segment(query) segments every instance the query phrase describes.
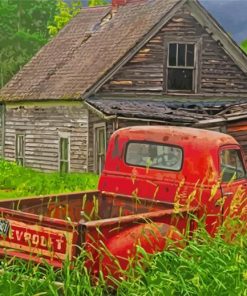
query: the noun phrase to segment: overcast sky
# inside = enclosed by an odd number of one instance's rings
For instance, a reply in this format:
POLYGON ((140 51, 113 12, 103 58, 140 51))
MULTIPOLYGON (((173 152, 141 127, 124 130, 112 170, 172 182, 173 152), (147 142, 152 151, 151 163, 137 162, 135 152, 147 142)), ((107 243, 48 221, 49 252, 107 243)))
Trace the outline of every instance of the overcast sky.
POLYGON ((200 0, 201 2, 216 19, 224 28, 227 32, 232 34, 232 36, 238 43, 242 41, 247 38, 247 0, 200 0))
MULTIPOLYGON (((247 0, 199 0, 208 10, 222 26, 226 32, 230 33, 235 41, 239 43, 245 39, 247 39, 247 0)), ((83 4, 87 3, 87 0, 82 0, 83 4)))

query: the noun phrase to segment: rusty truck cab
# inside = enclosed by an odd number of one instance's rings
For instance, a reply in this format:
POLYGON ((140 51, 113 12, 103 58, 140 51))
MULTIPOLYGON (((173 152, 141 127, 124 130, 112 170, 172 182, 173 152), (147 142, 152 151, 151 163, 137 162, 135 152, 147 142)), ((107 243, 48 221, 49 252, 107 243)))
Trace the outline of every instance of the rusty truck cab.
POLYGON ((222 220, 227 211, 226 205, 229 206, 235 192, 240 188, 246 188, 246 171, 241 148, 237 141, 230 136, 222 133, 194 128, 165 126, 138 126, 120 129, 113 134, 109 143, 106 164, 101 176, 99 184, 99 190, 115 193, 119 193, 137 197, 149 198, 172 203, 176 205, 199 206, 204 207, 202 212, 207 214, 207 224, 214 229, 222 220), (224 208, 221 202, 222 198, 227 197, 224 208), (231 164, 231 155, 236 164, 231 164))

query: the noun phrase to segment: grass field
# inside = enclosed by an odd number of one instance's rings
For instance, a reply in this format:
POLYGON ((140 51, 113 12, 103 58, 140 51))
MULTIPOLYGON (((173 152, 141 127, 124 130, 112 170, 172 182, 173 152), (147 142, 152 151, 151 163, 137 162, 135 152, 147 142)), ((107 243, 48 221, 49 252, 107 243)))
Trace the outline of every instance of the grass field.
POLYGON ((88 190, 97 188, 98 176, 94 174, 84 173, 72 173, 68 174, 50 173, 42 173, 18 166, 16 164, 1 160, 0 163, 0 198, 11 198, 29 196, 35 196, 48 194, 70 192, 75 191, 88 190))
MULTIPOLYGON (((115 289, 109 288, 102 279, 92 285, 88 273, 83 264, 84 260, 83 254, 76 262, 74 270, 66 263, 62 270, 55 270, 50 266, 38 266, 13 258, 7 258, 0 261, 0 295, 4 296, 31 295, 39 296, 44 295, 66 295, 70 296, 93 295, 110 295, 147 296, 152 295, 156 296, 183 295, 207 296, 220 295, 230 296, 241 295, 247 295, 247 241, 245 236, 240 236, 230 244, 225 242, 220 235, 214 238, 209 237, 202 225, 194 236, 194 240, 186 241, 187 245, 183 250, 174 248, 151 257, 141 250, 142 257, 138 260, 135 268, 126 273, 124 280, 115 283, 115 289), (63 283, 62 287, 55 282, 63 283)), ((3 198, 54 193, 92 189, 96 187, 98 177, 92 174, 73 174, 65 175, 40 173, 1 161, 0 166, 0 197, 3 198)))
POLYGON ((186 248, 182 250, 175 249, 163 252, 151 257, 145 254, 143 259, 137 262, 137 266, 125 275, 126 279, 115 283, 115 290, 110 288, 101 280, 92 286, 89 275, 83 265, 84 259, 80 257, 72 271, 66 263, 63 270, 53 270, 50 266, 42 267, 33 266, 31 263, 27 263, 16 260, 5 260, 2 264, 3 272, 0 278, 0 295, 37 295, 69 295, 73 296, 88 295, 96 295, 147 296, 151 295, 156 296, 184 295, 205 296, 226 296, 247 295, 247 255, 245 239, 244 241, 232 244, 227 244, 220 236, 213 239, 207 236, 203 230, 199 235, 200 239, 195 239, 189 242, 186 248), (56 282, 63 283, 62 287, 57 285, 56 282))

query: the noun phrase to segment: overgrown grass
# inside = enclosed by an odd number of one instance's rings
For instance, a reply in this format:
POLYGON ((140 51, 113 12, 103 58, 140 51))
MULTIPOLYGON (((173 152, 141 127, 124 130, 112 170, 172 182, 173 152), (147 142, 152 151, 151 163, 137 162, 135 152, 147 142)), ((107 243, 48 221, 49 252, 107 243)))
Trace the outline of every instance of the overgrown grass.
POLYGON ((118 289, 119 294, 134 295, 196 295, 204 296, 219 295, 247 295, 247 261, 246 238, 233 244, 228 244, 219 236, 212 238, 202 229, 196 234, 200 239, 191 240, 183 250, 168 250, 154 256, 152 263, 150 265, 149 269, 146 273, 140 268, 138 268, 139 279, 134 280, 132 279, 121 283, 118 289))
POLYGON ((68 174, 50 173, 44 173, 36 171, 16 165, 15 163, 11 163, 0 159, 0 198, 20 197, 29 196, 42 195, 56 193, 60 193, 93 189, 97 188, 98 176, 94 174, 86 173, 72 173, 68 174))
POLYGON ((234 243, 228 244, 219 236, 212 238, 201 228, 195 235, 194 239, 189 241, 186 247, 183 250, 174 248, 155 255, 147 255, 143 250, 139 250, 142 257, 137 263, 136 267, 127 272, 124 280, 116 282, 114 288, 109 287, 102 279, 92 285, 89 274, 83 263, 84 259, 83 254, 76 262, 75 267, 72 271, 67 263, 62 270, 54 270, 49 266, 35 266, 31 262, 27 263, 16 259, 5 260, 2 264, 3 272, 0 278, 0 295, 74 295, 126 295, 130 296, 139 295, 145 296, 153 295, 158 296, 179 295, 197 295, 204 296, 223 295, 228 296, 243 295, 247 295, 247 260, 246 237, 243 237, 234 243), (57 282, 63 283, 63 286, 58 285, 57 282))
MULTIPOLYGON (((89 273, 84 265, 85 259, 85 253, 78 257, 75 263, 75 267, 71 270, 69 262, 65 262, 63 269, 57 270, 48 265, 38 266, 31 262, 27 262, 14 258, 6 258, 0 261, 0 295, 4 296, 33 295, 66 295, 70 296, 93 295, 134 295, 153 295, 157 296, 182 295, 197 295, 201 296, 226 295, 247 295, 247 259, 246 236, 240 236, 233 242, 229 244, 224 239, 222 233, 213 238, 208 235, 202 225, 194 235, 194 239, 186 241, 187 245, 184 249, 173 248, 154 255, 148 255, 140 248, 141 257, 136 262, 136 266, 124 274, 124 280, 116 281, 113 289, 102 278, 92 284, 89 273)), ((0 160, 0 189, 13 191, 4 191, 5 195, 21 196, 34 195, 91 189, 95 188, 98 180, 97 176, 90 174, 73 174, 65 175, 40 173, 0 160)))

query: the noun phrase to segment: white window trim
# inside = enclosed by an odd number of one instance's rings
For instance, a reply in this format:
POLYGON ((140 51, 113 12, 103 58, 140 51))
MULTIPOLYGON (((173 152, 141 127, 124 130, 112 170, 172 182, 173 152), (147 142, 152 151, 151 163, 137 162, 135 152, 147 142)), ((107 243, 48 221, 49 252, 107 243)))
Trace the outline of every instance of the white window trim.
MULTIPOLYGON (((195 42, 175 41, 173 42, 171 41, 167 43, 168 48, 167 51, 167 74, 166 78, 167 92, 181 92, 192 93, 196 92, 196 64, 197 50, 197 46, 195 42), (194 66, 171 66, 169 65, 170 49, 170 44, 177 44, 194 45, 194 66), (168 89, 168 73, 169 69, 185 69, 192 70, 192 89, 190 90, 184 90, 168 89)), ((176 58, 178 58, 177 56, 176 58)), ((178 53, 177 54, 178 56, 178 53)))
POLYGON ((202 38, 191 38, 188 40, 179 40, 176 38, 169 38, 169 40, 166 40, 164 44, 165 46, 166 57, 165 58, 164 73, 165 77, 163 87, 165 93, 178 93, 191 94, 195 94, 199 92, 200 86, 201 75, 200 70, 201 57, 202 45, 202 38), (195 46, 194 59, 193 82, 193 89, 188 91, 184 90, 172 90, 168 89, 168 78, 169 60, 169 48, 171 43, 182 44, 192 44, 195 46))

